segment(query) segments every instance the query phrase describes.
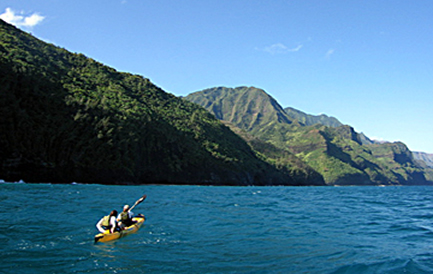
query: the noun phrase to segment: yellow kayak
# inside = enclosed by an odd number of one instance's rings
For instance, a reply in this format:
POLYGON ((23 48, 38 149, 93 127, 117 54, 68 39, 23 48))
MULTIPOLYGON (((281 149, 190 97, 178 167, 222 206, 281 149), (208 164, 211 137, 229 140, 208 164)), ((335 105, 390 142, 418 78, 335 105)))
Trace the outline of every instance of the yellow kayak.
POLYGON ((98 233, 100 234, 95 235, 95 243, 100 242, 106 242, 115 240, 123 237, 130 234, 137 232, 144 222, 145 218, 142 214, 141 216, 137 216, 132 218, 133 221, 136 221, 136 223, 130 226, 119 232, 110 233, 108 230, 103 233, 98 233))

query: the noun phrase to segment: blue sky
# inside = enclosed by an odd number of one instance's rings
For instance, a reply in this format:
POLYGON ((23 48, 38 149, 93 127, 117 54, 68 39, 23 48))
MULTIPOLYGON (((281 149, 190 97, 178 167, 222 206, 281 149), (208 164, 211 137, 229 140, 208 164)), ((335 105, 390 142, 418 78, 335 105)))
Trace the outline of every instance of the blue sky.
POLYGON ((250 86, 261 88, 270 94, 284 107, 290 106, 313 115, 325 113, 336 118, 372 138, 394 141, 403 141, 412 150, 433 153, 433 19, 431 0, 404 1, 398 0, 275 0, 271 1, 253 0, 85 0, 64 1, 60 0, 3 0, 0 4, 0 16, 43 40, 90 57, 119 70, 143 75, 168 92, 180 96, 204 89, 219 86, 233 87, 250 86))

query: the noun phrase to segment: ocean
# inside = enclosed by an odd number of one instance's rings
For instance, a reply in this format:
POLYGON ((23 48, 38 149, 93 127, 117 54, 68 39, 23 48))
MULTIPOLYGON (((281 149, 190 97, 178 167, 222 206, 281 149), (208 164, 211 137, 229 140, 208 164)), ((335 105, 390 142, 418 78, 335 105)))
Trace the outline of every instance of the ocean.
POLYGON ((63 185, 13 183, 0 183, 0 190, 0 273, 433 273, 433 187, 416 186, 404 187, 233 187, 150 185, 146 186, 116 186, 72 184, 63 185), (138 232, 113 242, 93 244, 94 235, 98 232, 95 226, 99 219, 114 209, 120 211, 124 204, 132 204, 143 195, 147 193, 147 199, 132 211, 146 215, 147 220, 138 232))

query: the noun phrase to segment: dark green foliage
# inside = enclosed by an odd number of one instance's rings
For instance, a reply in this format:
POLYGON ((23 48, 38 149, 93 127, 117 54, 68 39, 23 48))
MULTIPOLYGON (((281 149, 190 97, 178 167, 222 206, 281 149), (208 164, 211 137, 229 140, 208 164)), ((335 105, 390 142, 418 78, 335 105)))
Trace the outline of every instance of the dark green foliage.
POLYGON ((420 165, 413 159, 412 154, 403 143, 397 143, 375 144, 364 135, 356 133, 352 127, 345 125, 338 125, 335 120, 325 116, 309 116, 299 111, 289 109, 289 113, 285 112, 274 99, 260 89, 243 87, 232 89, 219 87, 190 94, 185 98, 200 104, 212 112, 216 111, 216 116, 229 122, 268 144, 277 147, 280 151, 265 149, 265 145, 255 146, 250 140, 250 145, 263 154, 267 161, 273 162, 278 167, 282 165, 278 164, 284 159, 287 170, 308 170, 304 167, 309 165, 309 170, 313 170, 321 174, 327 184, 338 185, 357 184, 355 185, 432 184, 433 170, 420 165), (288 115, 294 113, 294 117, 288 115))
POLYGON ((228 122, 225 122, 233 131, 244 139, 263 160, 269 163, 288 176, 293 179, 296 185, 325 185, 324 179, 319 173, 295 156, 294 154, 287 150, 279 148, 271 144, 249 134, 245 131, 235 126, 228 122))
POLYGON ((295 184, 294 180, 279 170, 258 158, 247 143, 200 106, 183 100, 163 91, 143 77, 117 71, 80 54, 72 54, 65 50, 43 42, 0 20, 0 178, 7 180, 20 180, 42 182, 58 182, 139 183, 240 184, 269 184, 290 185, 295 184))

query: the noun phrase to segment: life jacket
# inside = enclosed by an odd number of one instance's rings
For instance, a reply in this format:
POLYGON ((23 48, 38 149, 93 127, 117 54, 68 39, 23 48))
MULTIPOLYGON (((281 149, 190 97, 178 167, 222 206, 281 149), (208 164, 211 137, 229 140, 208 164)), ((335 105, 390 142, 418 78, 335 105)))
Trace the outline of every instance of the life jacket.
POLYGON ((120 221, 124 222, 125 221, 130 220, 129 215, 129 213, 127 212, 121 212, 120 215, 120 221))
POLYGON ((111 226, 110 220, 111 216, 109 215, 106 216, 105 217, 104 215, 103 220, 101 225, 107 227, 111 226))

